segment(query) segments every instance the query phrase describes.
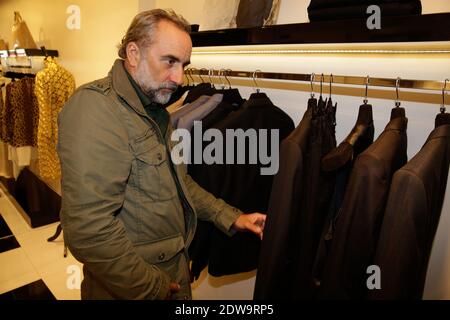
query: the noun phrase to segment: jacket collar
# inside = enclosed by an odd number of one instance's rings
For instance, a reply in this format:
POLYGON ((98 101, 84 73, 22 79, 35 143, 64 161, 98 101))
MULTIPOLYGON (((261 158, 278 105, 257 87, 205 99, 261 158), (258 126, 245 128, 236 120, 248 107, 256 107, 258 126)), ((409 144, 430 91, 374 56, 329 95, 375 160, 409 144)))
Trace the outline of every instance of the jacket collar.
POLYGON ((131 106, 137 113, 147 116, 143 106, 135 90, 129 80, 124 66, 124 61, 121 59, 117 59, 114 64, 110 72, 110 76, 112 80, 112 86, 116 93, 125 100, 127 104, 131 106))
POLYGON ((441 125, 434 129, 430 134, 427 140, 427 142, 433 139, 450 137, 450 125, 441 125))
POLYGON ((252 93, 248 100, 244 102, 243 107, 244 108, 264 107, 269 107, 274 105, 265 93, 252 93))
POLYGON ((390 121, 387 125, 385 129, 385 131, 393 130, 402 131, 406 131, 407 128, 408 118, 404 117, 399 117, 391 120, 390 121))

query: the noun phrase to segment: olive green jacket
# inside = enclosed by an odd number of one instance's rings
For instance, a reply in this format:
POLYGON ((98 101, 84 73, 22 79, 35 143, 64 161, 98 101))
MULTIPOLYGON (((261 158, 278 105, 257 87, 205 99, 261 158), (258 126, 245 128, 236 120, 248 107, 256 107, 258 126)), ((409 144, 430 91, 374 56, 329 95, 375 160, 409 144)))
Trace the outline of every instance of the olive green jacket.
POLYGON ((170 282, 180 283, 181 291, 174 297, 178 299, 191 299, 187 249, 194 236, 197 218, 213 222, 216 226, 229 235, 233 234, 232 225, 241 212, 215 197, 197 185, 187 173, 184 165, 171 165, 170 151, 174 144, 170 140, 172 128, 163 136, 158 126, 146 113, 126 74, 122 60, 117 60, 107 77, 80 87, 68 101, 59 115, 58 122, 59 130, 58 150, 62 172, 62 207, 60 216, 65 241, 74 257, 84 264, 84 277, 81 290, 83 299, 163 299, 168 295, 170 282), (182 193, 177 192, 177 184, 182 193))

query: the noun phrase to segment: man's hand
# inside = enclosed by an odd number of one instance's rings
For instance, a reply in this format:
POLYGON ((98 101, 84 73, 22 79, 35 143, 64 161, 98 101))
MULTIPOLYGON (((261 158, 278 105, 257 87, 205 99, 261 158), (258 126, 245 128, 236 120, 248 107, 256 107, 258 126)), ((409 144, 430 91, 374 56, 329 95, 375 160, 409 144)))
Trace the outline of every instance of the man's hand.
POLYGON ((250 214, 243 214, 239 216, 233 225, 233 228, 239 231, 249 231, 254 233, 259 236, 262 241, 263 235, 263 231, 265 223, 266 215, 259 213, 252 213, 250 214))

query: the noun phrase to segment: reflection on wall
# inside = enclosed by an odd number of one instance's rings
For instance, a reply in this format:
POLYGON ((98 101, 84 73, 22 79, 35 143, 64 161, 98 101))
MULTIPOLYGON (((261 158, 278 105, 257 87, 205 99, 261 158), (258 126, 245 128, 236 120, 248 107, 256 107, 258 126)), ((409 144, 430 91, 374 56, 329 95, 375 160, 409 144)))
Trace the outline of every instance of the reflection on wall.
POLYGON ((239 2, 239 0, 210 0, 205 2, 200 14, 201 18, 199 23, 200 25, 200 31, 209 30, 225 29, 232 28, 236 27, 236 18, 239 2))
POLYGON ((200 27, 200 31, 224 29, 239 27, 255 27, 276 24, 281 2, 281 0, 211 0, 205 2, 201 12, 200 27))

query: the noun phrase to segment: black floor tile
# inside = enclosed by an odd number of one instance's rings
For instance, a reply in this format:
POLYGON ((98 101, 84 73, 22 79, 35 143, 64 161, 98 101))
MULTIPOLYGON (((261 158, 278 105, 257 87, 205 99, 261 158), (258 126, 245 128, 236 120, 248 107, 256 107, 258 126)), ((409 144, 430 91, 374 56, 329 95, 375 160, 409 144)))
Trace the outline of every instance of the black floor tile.
POLYGON ((0 240, 0 253, 3 252, 21 247, 14 236, 9 236, 1 239, 0 240))
POLYGON ((5 293, 0 295, 0 300, 57 300, 42 280, 37 281, 24 286, 5 293))
POLYGON ((13 234, 3 217, 0 214, 0 238, 2 238, 13 234))

